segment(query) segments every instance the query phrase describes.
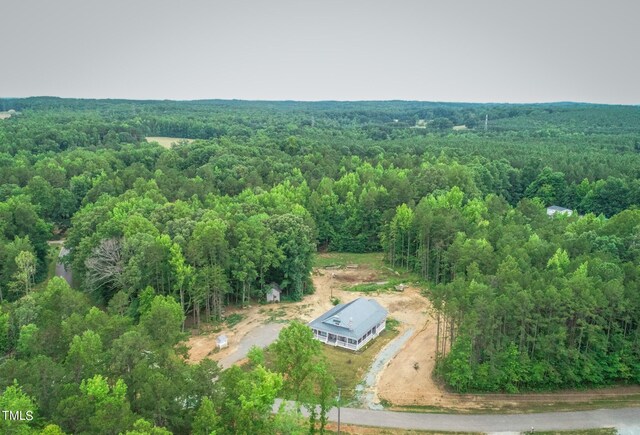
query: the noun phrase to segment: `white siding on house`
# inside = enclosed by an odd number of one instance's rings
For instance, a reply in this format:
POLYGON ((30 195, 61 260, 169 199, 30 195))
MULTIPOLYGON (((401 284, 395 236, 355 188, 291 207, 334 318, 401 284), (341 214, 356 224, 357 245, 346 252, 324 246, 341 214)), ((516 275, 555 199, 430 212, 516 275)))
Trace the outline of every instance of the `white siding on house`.
POLYGON ((379 335, 386 327, 386 320, 383 321, 366 332, 363 336, 359 337, 357 341, 351 338, 343 337, 345 336, 331 334, 321 330, 313 328, 312 330, 315 339, 327 344, 341 347, 353 350, 358 350, 364 346, 367 343, 379 335))

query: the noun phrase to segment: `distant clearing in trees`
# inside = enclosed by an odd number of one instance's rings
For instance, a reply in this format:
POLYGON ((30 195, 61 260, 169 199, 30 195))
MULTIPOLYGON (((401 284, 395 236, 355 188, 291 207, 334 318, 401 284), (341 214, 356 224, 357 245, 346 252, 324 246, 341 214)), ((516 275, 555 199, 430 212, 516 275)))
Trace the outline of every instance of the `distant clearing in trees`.
POLYGON ((183 141, 189 143, 193 142, 193 139, 182 138, 174 137, 146 137, 147 142, 156 142, 164 148, 169 149, 175 144, 177 144, 183 141))

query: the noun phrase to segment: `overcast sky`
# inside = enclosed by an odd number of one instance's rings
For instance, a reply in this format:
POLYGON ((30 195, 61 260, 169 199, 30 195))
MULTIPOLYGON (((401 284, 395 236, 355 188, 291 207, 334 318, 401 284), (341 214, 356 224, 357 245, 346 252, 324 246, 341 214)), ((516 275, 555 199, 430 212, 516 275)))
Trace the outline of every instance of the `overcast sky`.
POLYGON ((626 104, 640 104, 640 2, 612 0, 594 2, 559 0, 450 1, 263 0, 248 1, 184 0, 0 0, 0 97, 47 95, 70 97, 156 99, 382 100, 393 99, 436 101, 517 102, 575 101, 626 104))

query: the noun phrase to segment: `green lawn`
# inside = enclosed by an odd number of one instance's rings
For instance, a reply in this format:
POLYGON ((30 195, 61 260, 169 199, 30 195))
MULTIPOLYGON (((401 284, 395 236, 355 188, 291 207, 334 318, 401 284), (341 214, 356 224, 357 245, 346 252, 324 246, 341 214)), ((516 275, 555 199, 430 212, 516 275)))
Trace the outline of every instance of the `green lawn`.
POLYGON ((342 397, 345 404, 354 399, 355 388, 362 380, 379 351, 390 341, 398 335, 398 331, 386 329, 363 350, 355 352, 337 347, 323 345, 323 350, 338 386, 342 388, 342 397))
POLYGON ((322 253, 316 254, 314 261, 314 267, 324 267, 333 266, 344 267, 350 264, 356 264, 378 270, 387 270, 383 261, 383 253, 378 252, 376 253, 322 253))
POLYGON ((315 255, 314 262, 314 267, 320 268, 331 267, 345 268, 348 265, 357 265, 361 268, 366 268, 377 271, 377 281, 387 281, 387 284, 363 284, 347 289, 349 290, 365 292, 378 291, 392 289, 394 285, 401 283, 418 282, 422 280, 417 273, 409 272, 401 268, 391 268, 384 260, 384 254, 380 252, 374 253, 319 253, 315 255))
MULTIPOLYGON (((370 342, 364 350, 356 352, 341 348, 322 344, 322 349, 332 373, 336 380, 337 386, 342 389, 342 402, 344 407, 354 399, 355 388, 363 379, 370 366, 378 353, 386 344, 398 335, 398 331, 394 329, 397 324, 397 322, 390 318, 387 321, 388 329, 385 329, 377 338, 370 342)), ((269 346, 265 350, 265 366, 270 369, 273 369, 274 363, 274 357, 269 346)))
POLYGON ((613 435, 617 434, 616 429, 612 428, 601 428, 599 429, 572 430, 564 431, 535 431, 535 434, 542 435, 556 435, 554 434, 563 435, 613 435))
MULTIPOLYGON (((341 427, 341 434, 359 435, 364 434, 371 435, 375 434, 376 435, 481 435, 481 432, 450 432, 419 430, 411 430, 401 429, 385 428, 365 426, 348 425, 342 424, 341 427)), ((333 435, 338 434, 336 424, 332 422, 327 425, 328 430, 324 433, 333 435)))
POLYGON ((224 320, 229 328, 232 328, 245 318, 245 315, 240 313, 233 313, 228 316, 226 316, 224 320))
MULTIPOLYGON (((483 434, 480 432, 455 432, 411 430, 384 428, 343 424, 341 427, 341 433, 346 434, 363 434, 396 435, 423 435, 431 434, 454 435, 474 435, 483 434)), ((534 434, 539 435, 614 435, 618 432, 612 428, 604 428, 602 429, 572 430, 564 431, 535 431, 534 434)), ((336 424, 332 422, 328 426, 327 434, 338 434, 336 424)), ((525 435, 527 432, 523 432, 525 435)))

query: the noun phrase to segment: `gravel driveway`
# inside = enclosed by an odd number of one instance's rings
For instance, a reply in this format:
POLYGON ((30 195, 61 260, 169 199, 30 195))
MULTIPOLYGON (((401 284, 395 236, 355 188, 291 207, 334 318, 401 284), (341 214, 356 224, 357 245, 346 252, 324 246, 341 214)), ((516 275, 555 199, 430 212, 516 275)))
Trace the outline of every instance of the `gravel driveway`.
MULTIPOLYGON (((70 286, 72 282, 72 272, 66 269, 64 265, 60 262, 57 262, 55 270, 55 276, 61 277, 65 279, 70 286)), ((70 251, 66 247, 62 247, 59 254, 59 259, 67 255, 70 251)))
POLYGON ((397 337, 389 343, 379 352, 364 378, 364 385, 361 384, 356 387, 356 390, 365 391, 361 398, 365 408, 376 410, 382 410, 383 406, 379 403, 375 402, 374 388, 379 374, 393 357, 399 352, 402 347, 414 333, 414 329, 412 328, 404 332, 401 336, 397 337))
POLYGON ((263 348, 267 346, 277 339, 280 331, 285 325, 284 323, 269 323, 253 329, 244 336, 240 341, 237 348, 234 352, 223 358, 219 361, 219 365, 223 368, 228 368, 238 361, 246 357, 248 352, 253 345, 263 348))

